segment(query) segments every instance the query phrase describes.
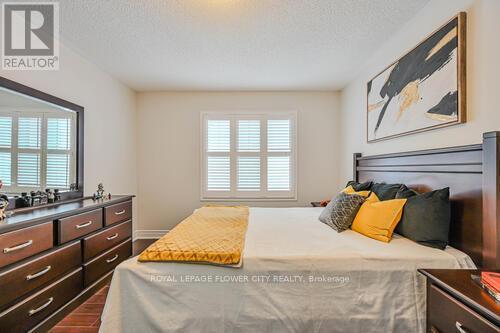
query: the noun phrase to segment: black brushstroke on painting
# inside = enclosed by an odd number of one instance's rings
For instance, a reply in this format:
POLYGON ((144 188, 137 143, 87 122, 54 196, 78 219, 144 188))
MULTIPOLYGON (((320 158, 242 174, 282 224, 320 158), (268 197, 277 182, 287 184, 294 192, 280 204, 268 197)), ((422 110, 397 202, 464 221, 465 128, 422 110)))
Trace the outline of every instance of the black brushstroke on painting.
POLYGON ((427 113, 451 116, 454 114, 457 114, 458 106, 458 91, 453 91, 455 92, 450 92, 443 97, 438 104, 433 107, 429 110, 428 109, 427 113))
MULTIPOLYGON (((416 80, 423 81, 447 64, 451 59, 452 51, 458 47, 458 40, 457 35, 428 59, 426 59, 430 52, 445 35, 458 26, 458 17, 449 23, 427 39, 414 49, 400 59, 394 67, 386 82, 380 91, 380 95, 383 99, 388 98, 379 115, 375 129, 375 133, 378 130, 387 108, 392 99, 399 94, 405 87, 409 83, 416 80)), ((371 86, 371 80, 368 85, 371 86)))

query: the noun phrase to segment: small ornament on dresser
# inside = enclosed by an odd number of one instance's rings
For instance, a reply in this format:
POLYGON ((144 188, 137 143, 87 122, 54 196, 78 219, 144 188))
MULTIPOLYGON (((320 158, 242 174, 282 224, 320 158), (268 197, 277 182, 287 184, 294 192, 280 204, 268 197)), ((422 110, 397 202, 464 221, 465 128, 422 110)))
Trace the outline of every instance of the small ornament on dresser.
POLYGON ((92 198, 94 201, 99 200, 110 200, 112 196, 111 193, 105 193, 104 187, 102 183, 99 183, 98 186, 97 191, 93 194, 92 198))
MULTIPOLYGON (((6 216, 5 212, 9 204, 8 196, 0 194, 0 221, 4 220, 6 217, 6 216)), ((3 183, 1 179, 0 181, 0 190, 2 189, 3 185, 3 183)))
POLYGON ((15 208, 23 208, 30 207, 31 199, 27 192, 22 192, 20 197, 16 197, 15 204, 15 208))
POLYGON ((59 189, 54 189, 54 201, 59 201, 61 200, 61 196, 60 191, 59 189))
POLYGON ((45 191, 47 196, 47 203, 50 204, 54 203, 55 201, 55 196, 54 192, 50 189, 46 189, 45 191))

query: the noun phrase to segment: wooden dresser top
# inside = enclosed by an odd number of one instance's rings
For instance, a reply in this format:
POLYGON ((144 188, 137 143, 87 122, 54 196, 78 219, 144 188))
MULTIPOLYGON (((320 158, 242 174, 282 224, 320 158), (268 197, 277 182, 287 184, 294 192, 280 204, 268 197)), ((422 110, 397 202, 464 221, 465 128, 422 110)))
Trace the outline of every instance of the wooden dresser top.
POLYGON ((50 220, 54 220, 100 208, 122 202, 130 200, 135 196, 131 195, 115 195, 109 200, 100 200, 94 201, 89 197, 73 200, 56 205, 42 206, 35 209, 28 209, 16 211, 15 210, 13 215, 0 222, 0 234, 23 228, 45 222, 50 220))

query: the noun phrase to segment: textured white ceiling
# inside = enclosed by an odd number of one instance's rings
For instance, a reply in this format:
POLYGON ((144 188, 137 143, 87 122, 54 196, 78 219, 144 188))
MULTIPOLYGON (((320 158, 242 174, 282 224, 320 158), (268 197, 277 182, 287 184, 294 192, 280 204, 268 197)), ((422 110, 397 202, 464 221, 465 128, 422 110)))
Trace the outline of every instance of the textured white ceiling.
POLYGON ((64 0, 60 2, 61 14, 61 33, 63 42, 132 88, 139 91, 156 90, 294 90, 339 89, 349 82, 358 67, 400 27, 428 2, 428 0, 169 0, 64 0))

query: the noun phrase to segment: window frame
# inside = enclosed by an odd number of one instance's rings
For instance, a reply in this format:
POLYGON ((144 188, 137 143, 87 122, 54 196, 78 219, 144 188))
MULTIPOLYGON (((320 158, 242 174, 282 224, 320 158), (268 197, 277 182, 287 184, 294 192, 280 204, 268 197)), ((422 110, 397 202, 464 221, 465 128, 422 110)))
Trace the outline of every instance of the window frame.
POLYGON ((297 143, 298 139, 297 122, 297 111, 293 110, 279 110, 263 111, 239 110, 235 111, 200 111, 200 201, 297 201, 298 150, 297 143), (267 190, 267 156, 290 156, 290 191, 271 191, 267 190), (208 156, 230 156, 230 191, 207 191, 208 156), (237 162, 239 156, 260 156, 260 185, 261 189, 258 191, 242 190, 237 190, 237 177, 238 169, 237 162), (288 119, 291 121, 290 130, 290 152, 267 152, 267 121, 273 119, 279 120, 288 119), (208 120, 230 120, 230 152, 207 152, 207 128, 208 120), (237 152, 238 127, 237 120, 260 120, 260 152, 237 152))
MULTIPOLYGON (((3 190, 6 194, 18 195, 23 192, 38 191, 43 191, 47 188, 47 156, 51 154, 70 155, 70 185, 77 182, 77 172, 78 158, 77 154, 78 136, 78 115, 73 112, 66 113, 49 108, 33 108, 11 107, 0 107, 0 114, 12 117, 11 148, 0 148, 0 152, 10 152, 11 156, 11 183, 16 185, 4 185, 3 190), (73 134, 71 138, 71 150, 48 149, 47 142, 48 118, 65 119, 71 119, 71 130, 73 134), (17 181, 18 179, 18 156, 23 153, 32 154, 39 154, 40 161, 39 172, 39 186, 20 186, 17 181), (19 148, 18 141, 19 118, 32 118, 41 118, 40 131, 40 144, 39 148, 19 148)), ((70 187, 66 188, 56 187, 62 191, 69 191, 70 187)))

